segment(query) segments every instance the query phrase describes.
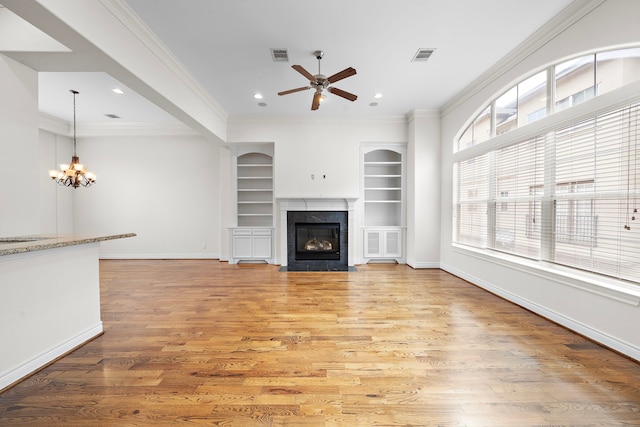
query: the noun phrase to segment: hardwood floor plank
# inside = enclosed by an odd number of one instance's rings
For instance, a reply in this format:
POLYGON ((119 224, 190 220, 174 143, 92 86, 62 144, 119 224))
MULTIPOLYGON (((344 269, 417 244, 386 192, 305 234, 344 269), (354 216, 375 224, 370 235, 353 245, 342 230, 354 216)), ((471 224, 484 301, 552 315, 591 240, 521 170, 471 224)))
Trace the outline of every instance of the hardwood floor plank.
POLYGON ((293 426, 486 426, 591 425, 640 426, 640 365, 540 317, 439 270, 415 270, 403 265, 366 265, 353 272, 280 273, 277 266, 230 264, 207 260, 107 260, 100 263, 104 334, 0 394, 0 425, 129 426, 152 425, 293 426))

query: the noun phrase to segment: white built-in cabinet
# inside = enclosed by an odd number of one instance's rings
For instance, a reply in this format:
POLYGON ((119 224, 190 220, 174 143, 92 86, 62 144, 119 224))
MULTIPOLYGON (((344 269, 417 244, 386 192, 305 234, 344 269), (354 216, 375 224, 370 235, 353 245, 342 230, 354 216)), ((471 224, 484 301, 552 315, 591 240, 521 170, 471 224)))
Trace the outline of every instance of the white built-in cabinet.
POLYGON ((363 144, 361 148, 363 217, 363 252, 364 262, 375 260, 394 260, 400 263, 404 263, 405 255, 404 245, 405 237, 405 181, 405 158, 406 146, 402 144, 381 145, 377 144, 363 144))
POLYGON ((235 200, 234 205, 235 209, 234 214, 236 226, 230 228, 230 263, 234 264, 241 261, 260 261, 273 262, 274 208, 273 146, 269 144, 254 144, 233 147, 232 166, 235 200))
POLYGON ((231 230, 232 250, 231 257, 234 261, 231 263, 236 263, 243 260, 263 260, 268 262, 272 257, 272 246, 273 236, 272 229, 262 228, 234 228, 231 230))

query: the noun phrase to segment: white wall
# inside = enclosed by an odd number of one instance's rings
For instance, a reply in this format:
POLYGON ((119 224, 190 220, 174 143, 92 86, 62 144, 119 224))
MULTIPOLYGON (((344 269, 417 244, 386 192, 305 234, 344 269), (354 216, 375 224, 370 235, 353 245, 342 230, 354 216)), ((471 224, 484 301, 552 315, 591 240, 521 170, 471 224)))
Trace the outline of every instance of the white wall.
POLYGON ((39 160, 37 173, 40 185, 39 209, 40 225, 40 233, 49 235, 70 234, 74 233, 74 217, 73 212, 74 192, 58 185, 49 178, 48 171, 54 169, 58 170, 61 163, 67 164, 71 162, 72 150, 72 138, 42 130, 39 131, 39 160))
POLYGON ((483 103, 516 82, 518 78, 529 72, 578 53, 611 46, 620 46, 640 42, 640 2, 632 0, 609 0, 540 47, 520 56, 501 73, 484 82, 476 82, 475 88, 469 88, 468 95, 462 94, 461 101, 446 108, 441 124, 442 164, 441 184, 443 189, 441 201, 442 225, 441 254, 442 267, 496 293, 635 358, 640 360, 640 335, 635 327, 640 321, 638 298, 623 292, 604 291, 601 287, 593 286, 590 281, 573 278, 557 273, 533 270, 524 265, 506 260, 499 261, 468 251, 456 249, 452 246, 452 163, 453 141, 471 117, 483 107, 483 103))
POLYGON ((101 247, 101 257, 150 258, 220 258, 220 203, 219 167, 220 145, 198 136, 117 136, 78 138, 78 154, 82 162, 98 176, 98 182, 89 189, 66 190, 75 192, 75 232, 80 233, 136 233, 138 237, 102 242, 101 247))
POLYGON ((230 243, 229 234, 226 228, 233 223, 233 216, 234 208, 231 203, 234 197, 232 193, 232 185, 231 181, 232 173, 231 169, 232 157, 231 150, 227 147, 221 147, 220 152, 220 160, 219 164, 220 168, 220 180, 219 184, 220 192, 220 222, 221 220, 220 241, 221 249, 220 260, 225 261, 229 261, 230 247, 230 243))
POLYGON ((440 208, 438 202, 440 198, 440 115, 438 111, 428 110, 416 110, 410 115, 409 124, 409 138, 407 150, 407 263, 415 268, 439 268, 440 262, 440 208))
POLYGON ((0 97, 0 158, 2 162, 0 169, 0 236, 26 235, 39 233, 39 197, 40 187, 38 165, 38 91, 37 74, 32 70, 12 60, 0 55, 0 86, 2 95, 0 97))

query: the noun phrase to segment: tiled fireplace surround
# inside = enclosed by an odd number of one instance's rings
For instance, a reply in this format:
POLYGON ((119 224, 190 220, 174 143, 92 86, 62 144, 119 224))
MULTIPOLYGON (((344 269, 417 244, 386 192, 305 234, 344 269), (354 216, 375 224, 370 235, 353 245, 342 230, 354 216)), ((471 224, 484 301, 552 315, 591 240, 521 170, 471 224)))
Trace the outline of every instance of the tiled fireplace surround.
MULTIPOLYGON (((280 263, 283 271, 355 271, 354 263, 355 217, 354 207, 356 198, 279 198, 278 201, 280 212, 280 263), (295 247, 288 241, 288 236, 294 225, 288 223, 289 212, 317 212, 316 217, 322 217, 331 212, 346 212, 347 216, 346 221, 347 229, 341 232, 341 240, 346 238, 346 243, 341 250, 341 261, 295 261, 293 253, 295 247), (347 256, 343 254, 345 248, 347 256)), ((333 219, 328 219, 329 222, 338 222, 333 219)))

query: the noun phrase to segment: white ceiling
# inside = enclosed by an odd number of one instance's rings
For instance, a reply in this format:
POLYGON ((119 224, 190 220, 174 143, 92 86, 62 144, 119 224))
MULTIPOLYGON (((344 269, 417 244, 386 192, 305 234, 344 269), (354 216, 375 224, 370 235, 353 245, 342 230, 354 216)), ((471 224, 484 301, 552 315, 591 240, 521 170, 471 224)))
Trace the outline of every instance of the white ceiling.
MULTIPOLYGON (((403 115, 415 108, 439 108, 573 1, 567 0, 329 0, 320 3, 298 0, 126 0, 129 6, 222 107, 230 115, 403 115), (312 91, 305 91, 279 97, 277 92, 307 85, 306 79, 290 67, 294 64, 300 64, 313 74, 317 74, 317 62, 312 53, 323 49, 322 74, 331 75, 347 67, 354 67, 358 73, 334 85, 359 96, 354 103, 333 95, 316 111, 310 111, 312 91), (273 62, 269 48, 283 48, 288 50, 290 61, 286 63, 273 62), (413 57, 420 48, 436 49, 427 62, 412 62, 413 57), (370 106, 377 92, 384 94, 376 107, 370 106), (264 95, 260 102, 252 97, 256 91, 264 95)), ((174 118, 100 70, 89 72, 80 64, 75 71, 72 63, 52 71, 45 55, 41 61, 33 53, 25 63, 39 71, 41 111, 68 121, 72 116, 70 88, 78 90, 78 121, 112 121, 104 114, 117 114, 124 121, 174 121, 174 118), (116 86, 124 88, 125 95, 114 95, 110 90, 116 86)), ((0 44, 0 52, 21 60, 19 49, 10 49, 0 44)), ((22 17, 29 20, 28 14, 21 10, 22 17)))

